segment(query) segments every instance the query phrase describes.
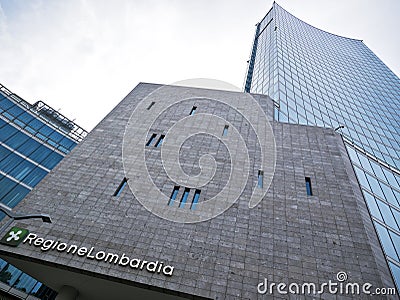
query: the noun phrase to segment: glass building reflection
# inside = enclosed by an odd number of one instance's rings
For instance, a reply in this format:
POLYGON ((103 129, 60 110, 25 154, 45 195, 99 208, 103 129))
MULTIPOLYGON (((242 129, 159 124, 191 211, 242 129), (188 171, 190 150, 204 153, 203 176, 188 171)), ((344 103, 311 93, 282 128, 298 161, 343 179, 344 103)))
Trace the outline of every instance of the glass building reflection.
POLYGON ((266 94, 275 100, 275 120, 282 122, 322 126, 336 128, 343 124, 338 130, 343 136, 355 171, 362 189, 364 196, 398 290, 400 286, 400 145, 400 80, 362 41, 339 36, 316 28, 295 17, 274 2, 272 8, 256 27, 256 32, 249 62, 244 88, 246 92, 266 94))
MULTIPOLYGON (((13 209, 82 139, 86 136, 87 132, 70 120, 41 101, 39 101, 32 105, 0 84, 0 201, 13 209)), ((41 299, 54 299, 56 295, 54 291, 0 258, 0 289, 23 298, 34 296, 41 299)), ((0 213, 0 219, 4 218, 4 214, 0 213)))

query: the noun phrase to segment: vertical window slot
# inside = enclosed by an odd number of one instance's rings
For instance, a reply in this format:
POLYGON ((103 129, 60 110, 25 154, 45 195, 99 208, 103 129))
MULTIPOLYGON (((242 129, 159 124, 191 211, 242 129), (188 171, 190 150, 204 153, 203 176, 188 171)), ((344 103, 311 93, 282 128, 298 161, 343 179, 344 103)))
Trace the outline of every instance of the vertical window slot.
POLYGON ((147 110, 150 110, 153 106, 155 103, 156 102, 151 102, 151 103, 147 108, 147 110))
POLYGON ((158 134, 152 134, 152 135, 146 144, 146 146, 150 146, 153 142, 157 135, 158 134))
POLYGON ((192 201, 191 210, 195 210, 198 203, 198 202, 200 195, 201 191, 197 189, 196 188, 194 196, 192 201))
POLYGON ((261 170, 259 170, 258 173, 258 184, 257 184, 259 188, 263 188, 263 178, 264 172, 261 170))
POLYGON ((189 195, 190 190, 189 188, 185 188, 184 193, 183 193, 179 207, 179 208, 183 208, 184 207, 186 202, 189 195))
POLYGON ((172 206, 177 197, 180 187, 179 186, 175 186, 171 194, 168 204, 170 206, 172 206))
POLYGON ((222 133, 223 136, 227 136, 229 127, 229 125, 225 125, 223 131, 223 135, 222 133))
POLYGON ((311 181, 310 177, 305 177, 306 189, 307 195, 311 196, 312 194, 312 190, 311 181))
POLYGON ((275 121, 279 121, 279 108, 278 107, 274 107, 274 119, 275 121))
POLYGON ((197 107, 195 106, 193 106, 191 111, 190 114, 190 115, 194 115, 195 111, 196 113, 197 107))
POLYGON ((155 147, 157 147, 157 148, 161 146, 165 137, 165 135, 161 135, 156 144, 155 143, 155 147))
POLYGON ((125 176, 122 181, 114 193, 113 196, 118 197, 119 197, 127 183, 128 180, 125 176))

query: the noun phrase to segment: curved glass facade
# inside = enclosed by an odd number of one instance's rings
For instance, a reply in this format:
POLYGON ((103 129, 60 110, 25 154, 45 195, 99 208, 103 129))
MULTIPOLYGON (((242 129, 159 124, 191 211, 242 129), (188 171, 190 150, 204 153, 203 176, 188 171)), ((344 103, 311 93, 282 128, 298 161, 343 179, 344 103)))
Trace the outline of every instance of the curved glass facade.
POLYGON ((275 120, 282 122, 322 126, 336 128, 342 134, 378 235, 382 245, 398 290, 400 286, 400 117, 400 79, 360 40, 351 39, 332 34, 314 27, 293 16, 275 3, 272 8, 261 22, 257 24, 256 34, 249 63, 245 87, 246 92, 266 94, 275 100, 275 120), (342 124, 345 128, 337 128, 342 124))
MULTIPOLYGON (((65 157, 82 139, 87 134, 84 130, 42 102, 31 105, 0 84, 0 202, 13 208, 65 157)), ((15 289, 41 299, 55 299, 56 293, 33 278, 1 259, 0 260, 0 282, 5 284, 2 289, 15 289)), ((4 214, 0 212, 0 219, 4 218, 4 214)))

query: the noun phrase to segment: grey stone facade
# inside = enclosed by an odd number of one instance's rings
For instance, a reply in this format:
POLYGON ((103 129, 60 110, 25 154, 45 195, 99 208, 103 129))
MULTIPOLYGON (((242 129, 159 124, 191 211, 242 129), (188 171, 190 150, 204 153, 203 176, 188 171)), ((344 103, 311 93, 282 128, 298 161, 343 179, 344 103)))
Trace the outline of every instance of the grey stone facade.
MULTIPOLYGON (((220 116, 231 122, 243 136, 250 154, 250 175, 240 199, 223 213, 211 220, 192 224, 177 223, 163 219, 146 210, 137 200, 127 185, 118 197, 113 196, 125 175, 122 160, 122 143, 126 125, 134 108, 141 100, 160 86, 152 84, 139 84, 17 207, 18 211, 41 211, 51 215, 54 223, 46 224, 35 221, 17 222, 16 226, 27 228, 41 237, 113 253, 123 254, 149 261, 161 261, 175 268, 171 277, 54 250, 43 252, 39 248, 25 243, 14 249, 0 244, 0 254, 57 291, 64 285, 74 286, 80 293, 79 299, 109 299, 106 290, 93 298, 85 283, 92 281, 98 284, 97 288, 100 292, 106 287, 115 299, 126 299, 127 294, 141 295, 142 289, 153 291, 154 298, 166 299, 170 297, 225 299, 266 299, 272 296, 257 294, 257 285, 266 278, 271 282, 300 283, 310 282, 317 284, 336 280, 336 274, 341 271, 348 273, 348 281, 362 283, 369 282, 375 287, 394 287, 341 137, 331 129, 272 122, 273 102, 268 96, 254 95, 265 111, 272 124, 276 146, 276 167, 271 187, 261 203, 250 209, 248 204, 252 190, 257 184, 257 161, 260 157, 260 147, 252 130, 246 120, 232 108, 214 101, 213 97, 242 97, 240 93, 173 86, 174 94, 163 96, 188 98, 160 116, 149 131, 149 135, 165 133, 174 122, 188 115, 193 106, 197 107, 196 113, 208 113, 220 116), (306 194, 305 177, 311 177, 313 196, 306 194)), ((209 184, 201 188, 200 202, 216 195, 230 179, 228 170, 231 164, 226 147, 215 137, 200 135, 188 139, 180 151, 181 168, 189 175, 199 174, 198 158, 207 152, 216 157, 217 166, 216 175, 209 184)), ((147 167, 156 186, 169 197, 175 185, 163 170, 160 151, 154 147, 147 147, 145 153, 147 167)), ((317 296, 325 299, 334 299, 335 295, 324 294, 317 296)), ((275 294, 275 298, 287 299, 288 295, 275 294)), ((177 200, 181 199, 184 188, 180 188, 177 200)), ((192 200, 194 189, 191 189, 188 203, 192 200)))

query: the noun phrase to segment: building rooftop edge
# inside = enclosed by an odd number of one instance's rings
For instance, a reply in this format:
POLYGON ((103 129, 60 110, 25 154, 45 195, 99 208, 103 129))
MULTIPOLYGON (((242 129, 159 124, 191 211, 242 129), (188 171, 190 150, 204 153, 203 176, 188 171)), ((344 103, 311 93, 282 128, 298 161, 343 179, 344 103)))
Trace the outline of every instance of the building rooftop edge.
POLYGON ((46 123, 51 125, 56 128, 60 130, 71 138, 79 142, 86 136, 88 132, 80 126, 41 100, 37 101, 33 104, 30 103, 21 97, 11 91, 2 84, 0 82, 0 92, 9 98, 15 101, 22 106, 39 117, 42 120, 46 123))
MULTIPOLYGON (((279 8, 283 10, 295 18, 308 25, 316 29, 326 33, 332 35, 342 38, 344 38, 350 40, 361 42, 363 43, 363 40, 361 39, 352 38, 340 35, 333 33, 330 32, 322 29, 310 24, 311 23, 306 22, 303 20, 297 17, 285 9, 281 6, 275 1, 274 0, 272 8, 274 8, 275 5, 279 7, 279 8)), ((268 11, 267 15, 269 13, 268 11)), ((262 19, 263 20, 265 17, 262 19)))

